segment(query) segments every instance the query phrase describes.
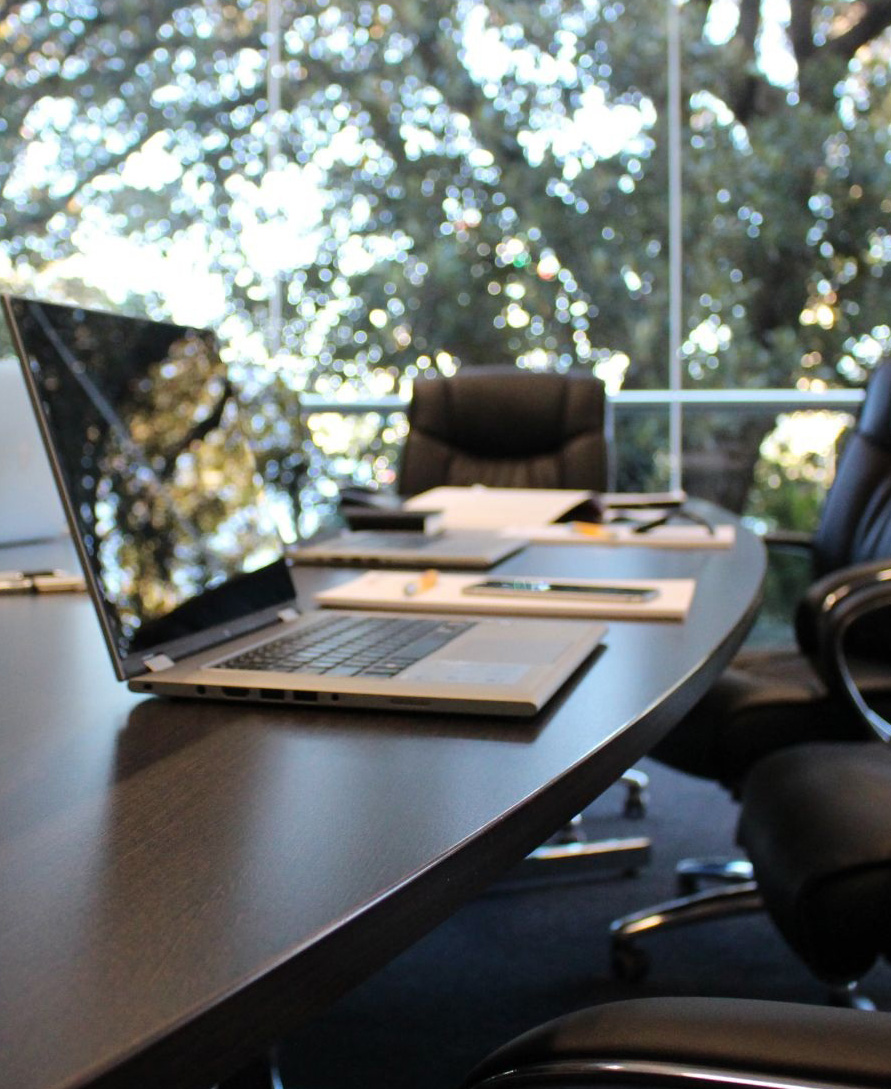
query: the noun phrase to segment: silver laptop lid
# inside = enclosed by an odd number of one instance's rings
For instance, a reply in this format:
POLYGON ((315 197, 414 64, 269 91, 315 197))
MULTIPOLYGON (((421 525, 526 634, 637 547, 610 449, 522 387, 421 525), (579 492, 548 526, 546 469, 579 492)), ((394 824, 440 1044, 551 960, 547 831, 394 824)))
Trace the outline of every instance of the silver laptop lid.
POLYGON ((162 654, 175 659, 274 622, 281 611, 295 604, 284 548, 240 423, 236 398, 213 333, 205 330, 6 296, 2 302, 65 509, 117 673, 123 679, 144 671, 146 660, 162 654))

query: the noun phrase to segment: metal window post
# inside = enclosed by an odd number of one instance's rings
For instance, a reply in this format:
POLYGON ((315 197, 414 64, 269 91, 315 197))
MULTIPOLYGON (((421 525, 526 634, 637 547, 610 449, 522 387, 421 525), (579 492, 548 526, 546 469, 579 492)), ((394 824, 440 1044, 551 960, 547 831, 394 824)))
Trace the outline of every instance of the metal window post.
MULTIPOLYGON (((681 69, 680 0, 667 0, 667 32, 668 186, 669 302, 668 382, 670 391, 679 394, 682 388, 682 369, 681 362, 683 307, 682 139, 681 134, 681 69)), ((682 488, 682 458, 683 410, 680 397, 671 398, 669 409, 669 479, 671 489, 682 488)))

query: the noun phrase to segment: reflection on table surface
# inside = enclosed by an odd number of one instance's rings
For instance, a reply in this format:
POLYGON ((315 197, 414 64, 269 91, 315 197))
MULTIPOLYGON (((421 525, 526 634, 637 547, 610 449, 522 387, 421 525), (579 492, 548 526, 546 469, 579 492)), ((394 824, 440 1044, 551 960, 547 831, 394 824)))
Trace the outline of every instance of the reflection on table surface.
MULTIPOLYGON (((512 573, 610 577, 697 576, 697 592, 686 622, 611 622, 602 649, 533 721, 265 707, 142 698, 116 681, 87 595, 19 595, 0 599, 0 948, 0 1084, 32 1089, 91 1084, 101 1070, 109 1071, 105 1086, 174 1085, 205 1087, 377 969, 539 843, 619 776, 698 698, 741 640, 753 613, 763 572, 762 546, 744 531, 733 550, 707 553, 605 550, 594 557, 578 546, 527 549, 498 568, 512 573)), ((320 587, 350 573, 303 569, 295 576, 304 602, 320 587)), ((29 553, 42 566, 73 566, 60 544, 29 553)), ((16 566, 27 556, 8 549, 0 566, 16 566)))

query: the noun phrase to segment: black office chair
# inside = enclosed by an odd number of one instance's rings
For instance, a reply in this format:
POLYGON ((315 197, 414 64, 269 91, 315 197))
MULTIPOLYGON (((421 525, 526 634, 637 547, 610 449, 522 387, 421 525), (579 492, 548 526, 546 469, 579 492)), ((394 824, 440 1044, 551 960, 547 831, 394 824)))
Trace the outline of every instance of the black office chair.
MULTIPOLYGON (((601 491, 609 481, 608 404, 603 383, 591 375, 529 372, 503 365, 468 366, 452 377, 434 376, 415 381, 408 411, 409 429, 401 456, 397 485, 400 495, 412 495, 442 485, 461 486, 482 484, 494 487, 553 488, 601 491)), ((633 870, 647 860, 650 846, 647 838, 634 836, 603 840, 587 840, 580 815, 528 860, 534 873, 541 873, 544 864, 556 863, 561 874, 577 867, 584 872, 597 862, 633 870)), ((646 774, 630 768, 622 778, 625 789, 624 812, 630 816, 641 816, 645 810, 646 774)))
POLYGON ((818 978, 829 984, 834 1002, 872 1009, 872 1003, 857 990, 857 983, 882 958, 891 958, 891 740, 891 725, 864 696, 851 668, 852 655, 867 641, 878 646, 886 661, 886 675, 890 673, 891 563, 874 563, 855 580, 835 577, 810 625, 814 658, 830 692, 843 704, 847 703, 875 739, 858 742, 816 742, 788 747, 763 758, 749 771, 742 789, 738 839, 749 857, 759 899, 792 949, 818 978))
MULTIPOLYGON (((808 550, 813 581, 798 606, 795 619, 796 646, 742 651, 700 703, 651 753, 656 759, 685 772, 718 781, 737 795, 751 767, 773 751, 812 741, 858 741, 870 736, 866 719, 817 664, 820 620, 845 587, 855 584, 870 587, 891 554, 891 362, 883 363, 872 375, 856 427, 849 436, 815 534, 810 538, 779 534, 776 545, 808 550)), ((679 898, 626 915, 612 924, 613 960, 616 973, 627 978, 640 977, 647 969, 647 957, 635 942, 642 933, 761 908, 761 898, 748 860, 684 859, 678 865, 679 898)), ((883 713, 891 713, 891 677, 880 640, 851 628, 847 667, 864 699, 883 713)), ((881 623, 874 615, 869 625, 881 623)))
POLYGON ((553 1086, 612 1089, 634 1085, 640 1089, 665 1089, 670 1086, 705 1089, 727 1086, 769 1089, 863 1089, 891 1085, 891 1014, 790 1003, 714 998, 647 998, 605 1004, 560 1017, 521 1036, 484 1059, 464 1083, 463 1089, 548 1089, 553 1086))
POLYGON ((608 480, 607 403, 603 383, 590 375, 527 372, 505 365, 467 367, 451 378, 439 376, 416 380, 408 412, 409 430, 402 453, 397 488, 401 495, 413 495, 437 486, 483 484, 494 487, 555 488, 605 490, 608 480))
POLYGON ((788 746, 760 760, 749 770, 741 789, 741 807, 737 838, 747 855, 742 883, 697 892, 613 923, 613 964, 622 975, 641 975, 647 959, 634 941, 655 917, 658 926, 686 924, 704 918, 766 908, 789 943, 815 975, 830 986, 833 1002, 872 1007, 856 988, 861 977, 881 958, 891 954, 891 724, 887 719, 887 694, 891 671, 891 561, 877 561, 821 579, 806 598, 799 613, 799 628, 829 697, 861 724, 861 734, 872 740, 820 741, 788 746), (868 650, 872 657, 868 678, 873 694, 861 683, 858 668, 868 650), (877 693, 883 709, 872 698, 877 693))
POLYGON ((859 979, 881 958, 891 956, 891 748, 891 724, 862 691, 851 665, 852 655, 867 643, 884 656, 887 674, 891 674, 891 563, 875 563, 855 580, 835 578, 808 626, 814 658, 831 692, 857 715, 876 740, 855 743, 817 742, 781 750, 759 762, 750 772, 743 787, 738 836, 748 855, 763 903, 790 946, 818 977, 834 986, 854 1004, 872 1005, 855 990, 859 979))
MULTIPOLYGON (((813 649, 808 616, 820 606, 821 580, 864 563, 891 558, 891 362, 884 363, 872 374, 857 424, 848 438, 813 537, 782 534, 768 535, 768 546, 806 551, 810 562, 811 584, 807 602, 799 605, 795 621, 796 646, 742 651, 700 703, 652 752, 657 759, 688 773, 716 780, 735 792, 756 760, 778 748, 810 739, 843 740, 863 737, 863 723, 850 707, 841 704, 812 666, 813 649)), ((851 667, 862 672, 862 682, 878 697, 883 675, 870 679, 874 666, 868 655, 851 667)), ((885 675, 890 700, 891 687, 885 675)))
POLYGON ((764 906, 788 944, 816 977, 826 983, 835 1002, 872 1008, 872 1002, 857 989, 860 979, 881 959, 891 955, 891 752, 883 743, 816 743, 785 749, 766 758, 751 771, 744 789, 738 836, 751 861, 764 906))

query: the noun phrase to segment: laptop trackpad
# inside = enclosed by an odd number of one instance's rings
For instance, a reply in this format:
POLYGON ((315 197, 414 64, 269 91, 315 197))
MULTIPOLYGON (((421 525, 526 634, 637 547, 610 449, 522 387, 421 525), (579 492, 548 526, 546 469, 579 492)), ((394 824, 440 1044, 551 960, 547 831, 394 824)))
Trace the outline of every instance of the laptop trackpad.
POLYGON ((571 639, 534 639, 476 636, 471 634, 457 640, 454 645, 445 647, 438 653, 406 670, 401 676, 412 681, 481 683, 515 685, 533 668, 552 663, 571 646, 571 639))
POLYGON ((531 666, 514 663, 469 661, 456 659, 439 659, 431 658, 406 670, 400 675, 402 679, 431 683, 506 685, 516 684, 528 673, 531 666))

